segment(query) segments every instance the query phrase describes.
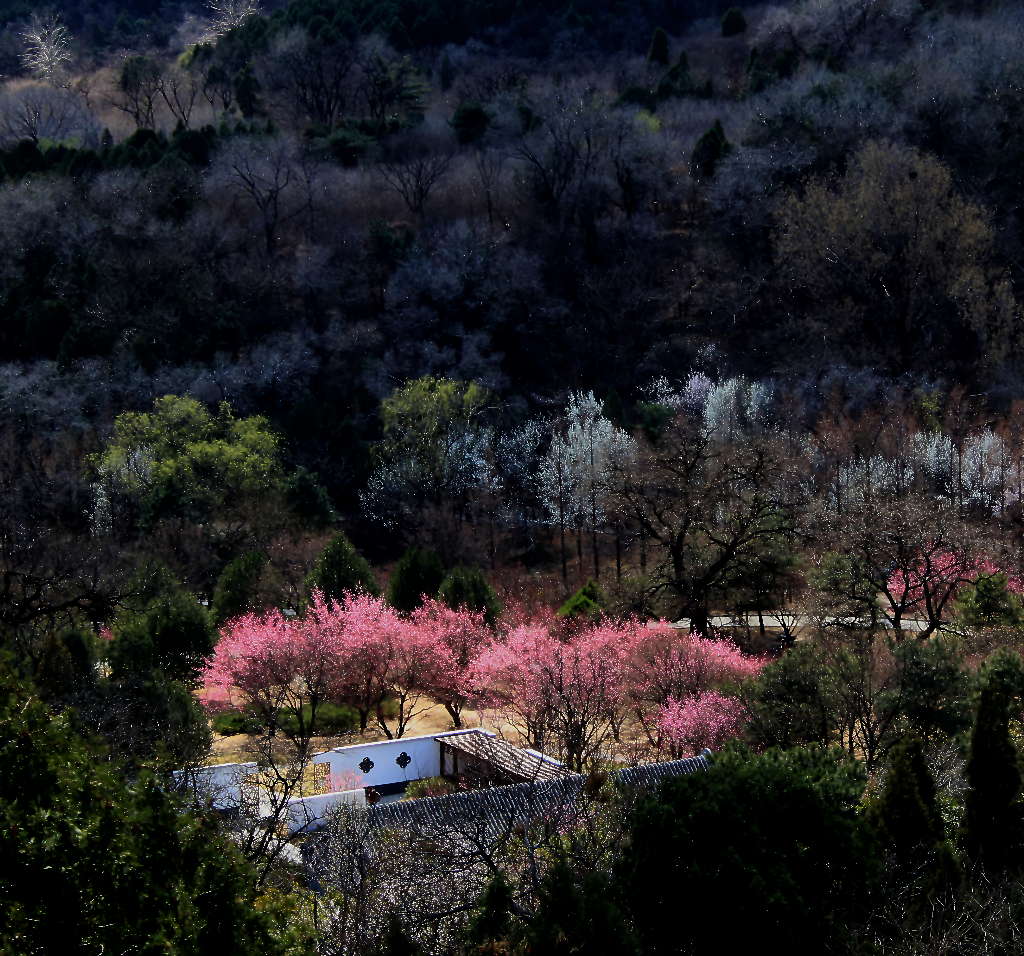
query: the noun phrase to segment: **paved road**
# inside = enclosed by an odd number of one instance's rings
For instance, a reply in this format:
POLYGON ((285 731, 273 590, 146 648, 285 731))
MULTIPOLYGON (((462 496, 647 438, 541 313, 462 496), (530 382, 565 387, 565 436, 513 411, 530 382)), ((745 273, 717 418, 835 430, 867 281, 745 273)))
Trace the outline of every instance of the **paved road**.
MULTIPOLYGON (((762 620, 765 628, 775 630, 785 630, 796 631, 822 623, 826 626, 846 627, 869 626, 869 620, 846 617, 821 620, 813 615, 773 611, 763 613, 760 619, 756 613, 744 615, 714 615, 708 620, 712 628, 744 627, 759 628, 762 620)), ((902 630, 911 633, 919 633, 928 629, 927 620, 903 619, 901 623, 902 630)), ((672 625, 681 629, 689 629, 691 625, 690 619, 681 618, 672 625)), ((885 620, 880 617, 878 626, 887 627, 885 620)))

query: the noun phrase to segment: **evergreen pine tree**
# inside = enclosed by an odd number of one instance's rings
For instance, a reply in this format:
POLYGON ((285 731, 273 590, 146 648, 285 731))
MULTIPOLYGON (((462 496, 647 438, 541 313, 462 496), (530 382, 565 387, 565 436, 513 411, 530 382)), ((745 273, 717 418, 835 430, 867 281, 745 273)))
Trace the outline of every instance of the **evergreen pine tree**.
POLYGON ((1017 750, 1010 736, 1009 723, 1009 695, 991 674, 981 691, 966 770, 969 787, 965 802, 966 806, 965 826, 968 852, 991 869, 1000 869, 1018 862, 1021 857, 1022 827, 1021 780, 1017 750))
POLYGON ((557 611, 557 616, 565 618, 582 618, 594 620, 602 614, 605 598, 599 586, 595 581, 591 580, 567 599, 557 611))
POLYGON ((338 532, 322 551, 305 582, 307 597, 315 590, 319 590, 327 598, 339 601, 346 592, 363 591, 372 595, 379 595, 379 587, 370 565, 358 552, 344 533, 338 532))
POLYGON ((392 913, 387 922, 384 933, 376 950, 378 956, 417 956, 421 951, 410 939, 405 931, 397 914, 392 913))
POLYGON ((872 806, 870 814, 883 845, 891 849, 898 863, 910 866, 921 862, 945 837, 943 823, 937 800, 935 783, 925 761, 924 749, 919 739, 912 737, 899 742, 891 751, 889 771, 879 796, 872 806))
POLYGON ((445 569, 439 557, 432 551, 413 546, 408 549, 396 565, 388 582, 387 595, 387 602, 397 610, 403 613, 409 613, 421 605, 423 596, 435 596, 446 577, 445 569))
POLYGON ((726 137, 720 121, 716 120, 714 124, 698 141, 694 149, 691 160, 691 174, 695 179, 702 180, 712 178, 719 162, 731 152, 733 146, 726 137))
POLYGON ((438 598, 449 607, 455 610, 464 608, 483 614, 486 622, 491 625, 495 622, 501 609, 498 597, 479 568, 456 567, 450 571, 438 590, 438 598))
POLYGON ((744 14, 739 8, 731 7, 723 14, 721 21, 721 33, 723 37, 731 37, 745 32, 747 28, 747 23, 744 14))
POLYGON ((524 929, 524 951, 533 956, 632 956, 639 951, 606 877, 598 872, 576 872, 563 861, 558 861, 548 872, 541 887, 537 910, 524 929))
POLYGON ((661 27, 657 27, 653 34, 647 57, 648 62, 654 64, 666 67, 670 64, 669 38, 665 30, 661 27))
POLYGON ((466 949, 468 953, 480 956, 507 952, 512 923, 511 916, 514 904, 511 889, 501 871, 491 880, 481 897, 476 912, 471 920, 465 936, 466 949))
POLYGON ((260 552, 247 552, 227 564, 221 574, 216 585, 211 603, 211 615, 215 624, 219 626, 228 620, 257 608, 259 582, 267 561, 266 555, 260 552))
POLYGON ((144 773, 126 784, 107 755, 77 735, 67 714, 49 710, 32 688, 18 682, 0 659, 0 917, 0 950, 32 956, 53 953, 240 953, 283 954, 287 950, 282 932, 255 904, 255 878, 233 845, 221 837, 214 825, 181 812, 157 782, 144 773))

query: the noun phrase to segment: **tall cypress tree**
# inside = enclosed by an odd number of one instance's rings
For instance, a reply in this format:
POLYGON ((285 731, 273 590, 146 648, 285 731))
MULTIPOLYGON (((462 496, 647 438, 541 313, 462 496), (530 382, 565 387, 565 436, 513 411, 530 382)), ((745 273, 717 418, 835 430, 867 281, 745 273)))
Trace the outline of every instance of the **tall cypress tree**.
POLYGON ((891 751, 889 772, 884 782, 881 793, 872 806, 870 814, 883 844, 891 850, 899 864, 911 866, 921 863, 945 837, 943 822, 938 804, 935 784, 926 762, 923 747, 919 739, 912 737, 899 742, 891 751))
POLYGON ((1009 723, 1009 696, 999 682, 991 676, 981 691, 966 770, 969 789, 966 799, 965 835, 969 853, 990 868, 997 869, 1016 864, 1021 858, 1022 826, 1021 779, 1017 750, 1010 736, 1009 723))
POLYGON ((321 553, 305 583, 307 595, 311 596, 313 590, 319 590, 325 597, 338 600, 347 592, 363 591, 372 595, 379 595, 379 587, 370 565, 358 552, 344 533, 340 532, 334 536, 321 553))
POLYGON ((665 30, 661 27, 657 27, 653 34, 647 57, 648 62, 667 67, 670 61, 669 39, 665 30))
POLYGON ((267 561, 266 555, 261 552, 254 551, 242 554, 226 565, 219 578, 215 588, 211 604, 211 614, 215 624, 220 625, 229 619, 257 609, 259 582, 267 561))
POLYGON ((485 620, 489 625, 493 625, 501 611, 501 603, 497 595, 480 569, 460 566, 452 569, 440 586, 437 596, 441 601, 454 610, 465 609, 483 614, 485 620))
POLYGON ((409 613, 420 606, 424 595, 431 597, 436 595, 446 576, 446 571, 439 557, 432 551, 413 546, 408 549, 396 565, 388 582, 387 597, 388 603, 397 610, 403 613, 409 613))

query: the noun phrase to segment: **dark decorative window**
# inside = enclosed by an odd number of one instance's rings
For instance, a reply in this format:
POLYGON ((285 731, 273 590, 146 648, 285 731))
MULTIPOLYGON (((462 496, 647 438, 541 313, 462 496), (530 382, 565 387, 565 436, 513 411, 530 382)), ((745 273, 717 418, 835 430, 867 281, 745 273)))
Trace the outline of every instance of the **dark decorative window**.
POLYGON ((365 757, 359 765, 360 769, 365 773, 369 773, 374 767, 374 763, 369 757, 365 757))
POLYGON ((396 761, 397 765, 403 770, 411 763, 412 758, 404 751, 397 756, 396 761))

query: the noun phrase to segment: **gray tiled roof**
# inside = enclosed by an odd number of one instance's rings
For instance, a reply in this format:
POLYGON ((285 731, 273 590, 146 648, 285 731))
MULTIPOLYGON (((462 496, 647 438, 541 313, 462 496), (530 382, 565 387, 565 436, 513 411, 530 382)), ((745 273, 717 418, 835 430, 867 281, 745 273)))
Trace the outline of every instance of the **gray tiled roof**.
MULTIPOLYGON (((465 792, 450 795, 397 802, 371 808, 368 812, 370 827, 448 825, 487 818, 496 818, 503 827, 511 821, 529 817, 577 799, 587 779, 584 774, 573 774, 553 779, 522 783, 465 792)), ((650 787, 665 779, 708 769, 709 761, 706 753, 700 756, 662 763, 644 764, 617 771, 611 777, 621 785, 631 787, 650 787)))
POLYGON ((559 778, 566 776, 566 769, 550 758, 543 758, 532 752, 516 747, 501 738, 475 730, 459 735, 448 735, 435 738, 441 745, 486 762, 512 780, 533 781, 559 778))
MULTIPOLYGON (((320 885, 331 882, 341 875, 337 869, 343 859, 351 860, 367 854, 372 855, 389 834, 398 831, 433 840, 440 839, 450 846, 458 844, 471 856, 480 848, 504 840, 521 824, 557 817, 562 824, 569 821, 588 782, 587 775, 573 774, 551 779, 377 805, 362 811, 358 820, 348 818, 342 827, 329 826, 312 837, 302 848, 312 882, 320 885)), ((616 771, 609 775, 616 784, 630 789, 653 788, 665 779, 707 770, 710 765, 710 751, 704 751, 701 755, 669 762, 645 764, 616 771)))

